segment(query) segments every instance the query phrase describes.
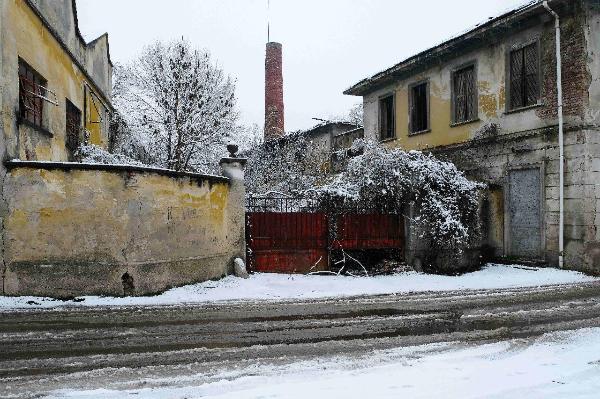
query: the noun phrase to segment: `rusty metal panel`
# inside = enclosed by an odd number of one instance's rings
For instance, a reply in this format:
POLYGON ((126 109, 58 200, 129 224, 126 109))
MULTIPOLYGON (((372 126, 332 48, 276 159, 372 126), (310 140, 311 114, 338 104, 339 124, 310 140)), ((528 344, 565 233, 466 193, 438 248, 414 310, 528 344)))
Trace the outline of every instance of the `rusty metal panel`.
POLYGON ((247 240, 250 269, 254 271, 281 273, 304 273, 310 270, 326 270, 328 266, 328 227, 326 215, 321 213, 288 213, 266 212, 247 213, 247 240))
POLYGON ((375 249, 399 249, 403 248, 404 236, 404 230, 402 220, 399 215, 376 214, 347 214, 338 216, 337 221, 337 239, 334 248, 352 250, 375 249))
POLYGON ((541 254, 541 179, 539 168, 529 169, 514 170, 509 173, 509 207, 508 211, 510 231, 510 255, 521 258, 530 259, 538 259, 541 254))

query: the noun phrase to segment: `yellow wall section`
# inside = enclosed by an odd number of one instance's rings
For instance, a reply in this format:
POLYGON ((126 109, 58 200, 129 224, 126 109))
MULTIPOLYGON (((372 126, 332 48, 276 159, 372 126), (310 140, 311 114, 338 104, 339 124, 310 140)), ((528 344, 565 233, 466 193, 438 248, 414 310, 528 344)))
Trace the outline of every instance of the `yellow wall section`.
POLYGON ((227 237, 229 232, 227 227, 229 186, 226 182, 197 181, 184 178, 180 179, 154 174, 133 174, 98 171, 71 171, 19 168, 11 171, 10 178, 14 189, 11 195, 10 213, 6 220, 6 230, 11 244, 7 251, 8 261, 42 262, 49 259, 82 259, 97 256, 98 260, 123 262, 123 247, 127 246, 128 256, 126 261, 144 262, 164 259, 176 253, 183 258, 217 255, 227 252, 232 244, 227 237))
POLYGON ((507 135, 546 126, 548 122, 536 108, 521 109, 514 112, 506 112, 506 57, 512 47, 528 41, 533 37, 541 37, 541 27, 536 27, 509 39, 486 48, 463 54, 457 54, 456 58, 440 64, 432 64, 428 69, 399 79, 388 86, 379 88, 363 97, 365 136, 374 139, 379 138, 378 123, 379 110, 378 105, 380 98, 391 93, 395 93, 396 139, 386 141, 386 145, 411 150, 425 150, 468 142, 490 134, 507 135), (452 124, 452 83, 453 73, 466 65, 475 65, 478 107, 476 120, 460 124, 452 124), (409 134, 409 98, 411 86, 424 81, 429 82, 429 91, 430 131, 414 135, 409 134), (494 125, 496 129, 483 129, 494 125))
POLYGON ((101 129, 103 121, 102 122, 102 117, 98 111, 102 109, 100 103, 90 91, 86 88, 86 116, 85 127, 89 133, 89 139, 90 143, 95 145, 102 146, 103 142, 101 129))
MULTIPOLYGON (((65 146, 66 110, 66 97, 81 110, 83 120, 84 112, 84 85, 86 78, 76 65, 27 4, 21 0, 7 0, 11 2, 4 8, 6 12, 4 20, 6 31, 13 34, 13 38, 4 38, 6 42, 11 43, 14 47, 16 54, 12 54, 10 60, 14 59, 16 64, 11 67, 15 75, 10 84, 19 85, 16 78, 19 56, 48 81, 48 89, 55 92, 59 106, 44 102, 44 127, 50 131, 54 136, 51 140, 39 143, 27 151, 34 152, 34 160, 67 160, 67 154, 65 146)), ((86 124, 86 128, 90 129, 91 142, 98 145, 106 145, 107 141, 106 133, 107 129, 102 129, 100 124, 86 124)), ((21 148, 28 143, 28 139, 21 137, 19 153, 22 158, 26 149, 21 148)), ((98 120, 97 115, 91 114, 88 119, 98 120)), ((96 100, 98 107, 103 106, 96 100)))
POLYGON ((443 93, 449 89, 443 90, 436 82, 430 81, 430 132, 413 135, 409 135, 409 105, 408 98, 409 94, 408 85, 396 90, 396 134, 397 140, 391 141, 389 145, 394 146, 401 147, 406 150, 421 150, 433 147, 446 145, 463 142, 469 140, 472 130, 481 125, 481 122, 475 122, 467 124, 455 126, 451 126, 452 122, 451 115, 451 102, 448 96, 443 93))

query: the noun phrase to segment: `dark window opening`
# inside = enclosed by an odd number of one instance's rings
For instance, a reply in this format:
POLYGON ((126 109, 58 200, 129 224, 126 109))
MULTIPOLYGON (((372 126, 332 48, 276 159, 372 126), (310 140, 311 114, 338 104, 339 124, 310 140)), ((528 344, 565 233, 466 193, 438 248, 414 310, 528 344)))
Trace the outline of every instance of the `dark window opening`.
POLYGON ((429 85, 426 81, 425 83, 419 84, 411 88, 410 93, 410 133, 416 133, 427 131, 429 128, 429 95, 428 91, 429 85))
POLYGON ((391 96, 386 97, 379 100, 380 131, 380 139, 383 140, 389 139, 395 136, 394 128, 395 130, 394 98, 392 94, 391 96))
POLYGON ((81 111, 73 104, 67 99, 66 102, 66 147, 68 151, 70 160, 74 160, 75 151, 76 151, 80 144, 81 120, 81 111))
POLYGON ((477 93, 476 86, 475 67, 472 65, 457 71, 453 75, 453 84, 454 96, 453 107, 454 123, 459 123, 471 121, 477 118, 477 93))
POLYGON ((513 51, 510 54, 510 109, 515 109, 535 105, 538 103, 539 95, 539 70, 538 51, 537 44, 535 43, 513 51))
POLYGON ((42 127, 43 106, 46 95, 46 80, 38 73, 26 63, 21 60, 19 62, 19 107, 21 119, 27 121, 36 126, 42 127))

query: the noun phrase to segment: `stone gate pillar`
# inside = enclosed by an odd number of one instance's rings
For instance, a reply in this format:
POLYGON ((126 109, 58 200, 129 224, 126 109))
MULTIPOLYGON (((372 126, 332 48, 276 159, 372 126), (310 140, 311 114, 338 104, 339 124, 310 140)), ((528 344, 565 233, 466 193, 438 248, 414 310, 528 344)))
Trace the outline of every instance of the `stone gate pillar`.
POLYGON ((229 266, 230 268, 229 272, 233 271, 233 259, 240 258, 246 262, 245 211, 245 192, 244 169, 247 160, 244 158, 238 158, 236 154, 238 147, 237 145, 228 145, 227 148, 230 153, 229 157, 222 158, 220 164, 222 171, 222 175, 230 179, 230 188, 227 203, 227 238, 232 248, 232 258, 229 266))

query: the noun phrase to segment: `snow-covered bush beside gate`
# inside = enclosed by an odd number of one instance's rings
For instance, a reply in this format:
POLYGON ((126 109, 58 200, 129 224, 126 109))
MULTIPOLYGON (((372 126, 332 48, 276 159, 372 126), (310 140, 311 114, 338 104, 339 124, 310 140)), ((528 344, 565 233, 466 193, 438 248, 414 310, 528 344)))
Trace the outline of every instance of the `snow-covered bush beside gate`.
POLYGON ((476 246, 480 236, 479 215, 479 198, 484 185, 467 179, 454 165, 418 151, 406 152, 400 149, 384 147, 377 142, 358 140, 349 151, 341 155, 349 158, 346 170, 336 175, 328 176, 317 166, 324 161, 307 155, 306 147, 308 142, 290 137, 278 144, 263 145, 260 149, 251 152, 247 172, 247 192, 257 194, 272 191, 316 200, 324 211, 331 215, 342 213, 350 209, 366 212, 379 212, 403 215, 410 220, 411 234, 427 247, 427 259, 423 259, 424 266, 436 271, 456 271, 461 267, 450 265, 440 265, 441 256, 445 258, 442 262, 451 263, 463 255, 465 249, 476 246))
POLYGON ((406 152, 400 149, 384 147, 375 142, 359 140, 355 143, 349 153, 360 154, 349 160, 347 169, 322 186, 306 191, 307 194, 316 195, 323 206, 333 210, 347 208, 369 209, 407 215, 412 207, 413 211, 412 220, 421 231, 420 238, 430 239, 432 244, 440 249, 460 251, 479 236, 479 222, 478 213, 480 192, 484 185, 470 180, 451 163, 441 161, 431 155, 427 155, 417 151, 406 152))

